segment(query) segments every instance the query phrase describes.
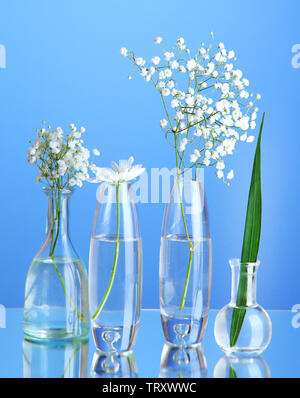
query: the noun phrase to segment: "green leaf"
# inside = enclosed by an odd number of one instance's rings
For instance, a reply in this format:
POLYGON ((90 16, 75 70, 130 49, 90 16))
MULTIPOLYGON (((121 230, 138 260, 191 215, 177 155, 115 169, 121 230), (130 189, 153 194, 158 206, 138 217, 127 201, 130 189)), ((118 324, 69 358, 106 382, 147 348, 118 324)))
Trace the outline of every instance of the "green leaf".
POLYGON ((229 378, 237 378, 237 375, 234 367, 231 365, 229 371, 229 378))
POLYGON ((236 306, 233 310, 232 317, 230 335, 230 345, 231 347, 235 346, 239 336, 246 312, 246 309, 237 307, 245 307, 247 300, 247 266, 243 265, 244 264, 257 261, 260 239, 261 228, 262 206, 261 181, 261 138, 264 122, 265 114, 264 112, 262 119, 253 165, 252 175, 248 201, 247 213, 244 234, 243 245, 241 259, 241 265, 239 283, 237 297, 236 306))

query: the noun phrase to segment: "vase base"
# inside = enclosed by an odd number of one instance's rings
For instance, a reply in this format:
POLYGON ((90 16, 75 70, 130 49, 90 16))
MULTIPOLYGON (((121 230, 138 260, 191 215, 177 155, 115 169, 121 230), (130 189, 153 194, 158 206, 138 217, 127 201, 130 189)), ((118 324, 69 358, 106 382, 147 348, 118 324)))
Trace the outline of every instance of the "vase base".
POLYGON ((194 347, 200 344, 203 338, 207 322, 207 314, 202 316, 199 320, 189 317, 180 317, 168 316, 161 313, 161 318, 165 339, 171 344, 177 346, 183 345, 187 347, 194 347))
POLYGON ((68 341, 73 340, 86 339, 88 334, 88 327, 82 329, 80 333, 71 333, 65 329, 31 329, 23 328, 25 339, 29 340, 44 341, 52 341, 59 340, 68 341))
POLYGON ((267 346, 262 348, 256 349, 238 348, 232 349, 220 347, 225 354, 227 356, 244 357, 253 357, 260 356, 267 347, 267 346))
POLYGON ((135 342, 139 324, 138 322, 130 327, 118 327, 100 326, 96 324, 92 325, 93 338, 97 349, 106 352, 123 352, 130 351, 133 347, 135 342))

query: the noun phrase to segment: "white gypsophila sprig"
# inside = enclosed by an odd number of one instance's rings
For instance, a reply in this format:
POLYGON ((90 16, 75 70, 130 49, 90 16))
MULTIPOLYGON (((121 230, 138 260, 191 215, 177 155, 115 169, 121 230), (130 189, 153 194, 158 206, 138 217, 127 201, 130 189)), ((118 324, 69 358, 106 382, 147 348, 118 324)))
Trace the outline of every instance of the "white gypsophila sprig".
POLYGON ((129 181, 136 178, 144 172, 145 168, 143 168, 141 164, 139 164, 132 166, 134 159, 132 156, 127 160, 125 161, 120 160, 118 165, 115 161, 111 162, 112 169, 100 167, 93 165, 92 164, 91 169, 94 173, 96 177, 89 179, 89 182, 97 183, 102 182, 107 182, 113 185, 120 183, 129 181))
MULTIPOLYGON (((234 65, 236 60, 234 51, 226 49, 223 43, 213 46, 213 41, 208 47, 203 44, 192 58, 191 52, 186 46, 184 38, 179 38, 170 51, 163 50, 163 55, 151 57, 149 62, 123 47, 121 54, 131 60, 134 68, 138 69, 145 81, 152 82, 160 94, 166 116, 160 120, 160 125, 167 139, 176 150, 176 165, 179 170, 189 168, 194 169, 196 177, 198 168, 211 166, 215 168, 217 177, 225 180, 225 157, 233 154, 238 141, 249 143, 254 142, 254 136, 249 132, 255 129, 258 109, 254 103, 261 98, 260 94, 254 95, 248 91, 249 81, 243 76, 243 72, 234 65)), ((235 173, 231 170, 226 173, 227 180, 231 180, 235 173)), ((157 44, 161 44, 162 38, 153 40, 157 44)))
MULTIPOLYGON (((39 170, 36 182, 45 181, 49 188, 54 188, 59 189, 70 188, 75 185, 81 187, 83 182, 89 179, 89 170, 92 164, 90 161, 90 151, 82 145, 84 141, 80 138, 85 131, 85 127, 81 127, 78 131, 74 124, 70 124, 70 133, 64 137, 64 133, 61 127, 57 127, 53 131, 50 126, 46 127, 43 121, 43 128, 37 130, 38 135, 35 141, 31 145, 28 151, 27 156, 28 162, 37 166, 39 170)), ((92 153, 98 157, 101 153, 95 148, 92 153)))

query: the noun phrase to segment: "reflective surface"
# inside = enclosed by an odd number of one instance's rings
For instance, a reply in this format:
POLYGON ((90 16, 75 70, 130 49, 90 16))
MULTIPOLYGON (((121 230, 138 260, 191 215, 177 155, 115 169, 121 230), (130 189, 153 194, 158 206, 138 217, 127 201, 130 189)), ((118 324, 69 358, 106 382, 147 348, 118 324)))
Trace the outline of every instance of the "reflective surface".
POLYGON ((290 311, 268 311, 272 322, 273 330, 272 339, 269 346, 262 356, 254 359, 250 358, 239 360, 231 357, 226 358, 215 342, 213 331, 214 323, 217 311, 213 310, 209 312, 207 329, 201 347, 197 349, 187 349, 178 352, 178 348, 167 346, 162 330, 159 310, 142 310, 139 330, 133 354, 112 358, 95 353, 95 347, 90 333, 89 343, 68 342, 65 346, 43 345, 24 342, 22 326, 23 316, 23 309, 6 309, 6 328, 0 328, 0 377, 143 377, 147 378, 170 377, 300 377, 300 328, 293 328, 292 323, 295 314, 290 311))

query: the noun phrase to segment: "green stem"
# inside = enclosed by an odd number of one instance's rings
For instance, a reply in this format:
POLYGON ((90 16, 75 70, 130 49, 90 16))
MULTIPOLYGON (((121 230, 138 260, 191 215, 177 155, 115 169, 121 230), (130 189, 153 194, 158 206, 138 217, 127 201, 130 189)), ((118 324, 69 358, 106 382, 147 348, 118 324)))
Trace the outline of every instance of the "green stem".
POLYGON ((111 291, 115 276, 118 261, 119 251, 119 243, 120 221, 120 212, 119 193, 119 189, 120 187, 119 182, 116 186, 116 191, 117 213, 117 225, 116 238, 116 242, 114 258, 113 266, 111 271, 111 275, 108 287, 102 300, 96 311, 92 317, 94 321, 98 316, 102 310, 106 302, 111 291))
POLYGON ((58 196, 56 206, 54 206, 53 199, 52 197, 52 215, 53 219, 51 235, 52 235, 49 256, 50 257, 52 258, 52 262, 55 269, 62 285, 65 295, 70 305, 80 321, 82 318, 82 316, 73 303, 71 299, 68 294, 63 278, 60 272, 54 259, 55 258, 54 254, 55 250, 57 244, 60 231, 61 215, 61 194, 62 193, 58 192, 58 196), (57 223, 56 237, 54 238, 55 223, 57 223), (54 208, 58 209, 57 210, 57 213, 54 218, 54 208))
POLYGON ((179 308, 181 312, 184 308, 190 276, 193 257, 194 250, 193 245, 190 239, 187 227, 184 210, 181 192, 180 180, 180 176, 179 175, 180 171, 178 163, 177 139, 177 138, 176 134, 175 136, 176 160, 177 175, 177 179, 179 194, 181 210, 182 217, 186 236, 189 246, 189 257, 188 268, 184 286, 183 294, 181 300, 180 306, 179 308))

